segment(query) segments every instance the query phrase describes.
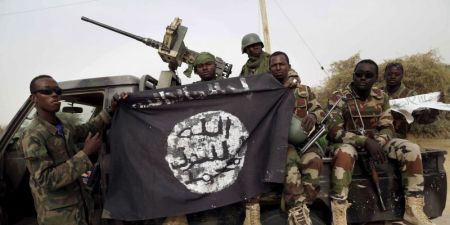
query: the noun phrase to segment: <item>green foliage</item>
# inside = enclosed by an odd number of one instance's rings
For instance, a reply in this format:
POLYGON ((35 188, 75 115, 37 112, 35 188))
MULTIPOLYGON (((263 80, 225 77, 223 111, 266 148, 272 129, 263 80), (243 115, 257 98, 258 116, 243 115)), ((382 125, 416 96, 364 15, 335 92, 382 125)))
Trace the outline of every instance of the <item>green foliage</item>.
MULTIPOLYGON (((404 82, 406 86, 417 91, 420 94, 422 94, 439 91, 443 92, 443 102, 450 103, 450 65, 443 63, 435 50, 432 51, 399 58, 386 60, 379 65, 379 81, 376 86, 384 86, 384 70, 387 64, 391 62, 401 62, 404 68, 404 82)), ((325 107, 328 97, 335 91, 343 88, 351 81, 354 68, 361 59, 358 53, 345 60, 341 60, 331 64, 331 76, 326 79, 323 86, 314 88, 316 94, 320 103, 325 107)), ((433 123, 425 125, 414 123, 411 126, 410 133, 418 137, 431 137, 450 138, 450 113, 441 111, 437 121, 433 123)))
POLYGON ((342 89, 351 82, 352 78, 352 74, 355 66, 361 59, 359 53, 358 53, 345 60, 338 61, 331 64, 330 67, 331 76, 326 79, 324 86, 319 87, 314 89, 318 99, 322 106, 326 106, 328 97, 335 91, 342 89))

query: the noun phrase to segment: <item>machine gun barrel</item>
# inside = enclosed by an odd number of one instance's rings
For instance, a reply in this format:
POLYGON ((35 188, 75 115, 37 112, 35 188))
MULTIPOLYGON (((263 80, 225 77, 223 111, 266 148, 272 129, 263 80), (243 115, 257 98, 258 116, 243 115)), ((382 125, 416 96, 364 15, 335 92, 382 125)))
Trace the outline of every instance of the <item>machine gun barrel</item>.
POLYGON ((161 46, 161 42, 148 38, 146 38, 130 33, 114 27, 107 25, 89 18, 83 16, 82 18, 81 16, 81 20, 91 23, 104 28, 115 32, 126 36, 134 39, 138 41, 142 42, 148 46, 152 47, 156 49, 157 49, 161 46))

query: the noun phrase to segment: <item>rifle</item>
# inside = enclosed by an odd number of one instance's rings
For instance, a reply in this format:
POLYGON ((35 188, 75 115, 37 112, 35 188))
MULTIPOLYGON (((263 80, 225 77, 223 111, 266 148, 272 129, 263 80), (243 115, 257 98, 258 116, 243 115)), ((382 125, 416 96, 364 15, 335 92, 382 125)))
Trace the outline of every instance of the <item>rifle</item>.
POLYGON ((343 94, 338 100, 330 109, 321 121, 318 129, 317 132, 315 132, 313 136, 309 138, 308 142, 301 148, 300 153, 301 154, 305 153, 322 135, 326 132, 326 121, 331 114, 331 113, 344 98, 345 100, 345 96, 343 94))
MULTIPOLYGON (((365 161, 363 158, 362 162, 364 163, 364 167, 370 175, 372 179, 372 182, 375 184, 377 195, 379 199, 381 207, 383 211, 386 211, 387 209, 382 198, 382 195, 379 183, 379 178, 374 162, 370 157, 369 153, 367 153, 368 155, 367 154, 365 161)), ((368 138, 374 139, 374 133, 372 132, 366 132, 366 131, 363 126, 360 130, 359 128, 359 134, 364 135, 368 138)), ((364 124, 362 120, 360 124, 364 124)), ((359 109, 357 106, 357 108, 359 114, 359 109)), ((360 114, 360 119, 362 119, 361 115, 360 114)))
MULTIPOLYGON (((132 38, 158 50, 159 55, 164 62, 169 63, 169 66, 179 67, 183 62, 187 64, 192 65, 196 57, 199 53, 188 49, 185 45, 183 40, 186 34, 188 28, 181 25, 181 19, 177 18, 166 28, 166 32, 163 39, 163 42, 159 42, 150 38, 145 38, 119 29, 99 22, 83 16, 81 20, 88 22, 123 35, 132 38)), ((220 57, 215 57, 216 69, 216 74, 218 78, 228 78, 231 73, 232 65, 223 61, 220 57)), ((189 75, 185 73, 186 76, 191 76, 189 75)))

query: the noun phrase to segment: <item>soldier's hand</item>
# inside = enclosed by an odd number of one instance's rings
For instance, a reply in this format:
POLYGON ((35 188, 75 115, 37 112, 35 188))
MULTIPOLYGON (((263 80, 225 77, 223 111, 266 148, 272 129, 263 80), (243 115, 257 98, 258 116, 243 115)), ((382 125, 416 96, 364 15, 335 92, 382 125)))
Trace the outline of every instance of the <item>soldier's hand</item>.
POLYGON ((116 111, 119 103, 119 101, 123 100, 127 98, 129 94, 128 92, 121 92, 123 93, 119 93, 121 94, 117 96, 119 97, 113 97, 113 99, 111 101, 111 111, 114 112, 116 111))
POLYGON ((386 157, 382 149, 382 146, 375 140, 371 138, 367 138, 364 144, 364 147, 374 161, 379 164, 383 164, 386 160, 386 157))
POLYGON ((299 78, 294 76, 289 76, 287 81, 282 85, 285 87, 292 88, 296 88, 297 86, 300 82, 299 83, 299 78))
POLYGON ((88 155, 88 156, 98 152, 102 143, 100 134, 98 131, 94 136, 90 131, 84 143, 84 148, 83 150, 86 155, 88 155))
POLYGON ((302 127, 305 132, 308 133, 312 130, 315 125, 317 121, 316 116, 313 114, 308 114, 302 121, 302 127))

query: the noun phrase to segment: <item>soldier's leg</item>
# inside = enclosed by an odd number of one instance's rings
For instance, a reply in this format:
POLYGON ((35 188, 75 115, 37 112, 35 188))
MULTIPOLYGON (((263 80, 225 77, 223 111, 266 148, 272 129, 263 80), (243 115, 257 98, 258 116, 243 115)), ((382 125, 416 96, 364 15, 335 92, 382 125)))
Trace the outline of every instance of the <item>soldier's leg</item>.
POLYGON ((423 166, 421 156, 420 147, 416 144, 404 139, 393 138, 384 147, 384 151, 387 152, 389 158, 396 159, 399 163, 402 176, 402 181, 405 191, 405 209, 404 220, 412 224, 429 225, 435 224, 429 220, 423 210, 424 206, 424 187, 423 166))
POLYGON ((347 200, 348 196, 349 188, 351 182, 354 165, 357 158, 357 152, 355 148, 351 145, 347 144, 343 144, 334 149, 332 153, 333 161, 332 175, 331 182, 331 191, 330 195, 332 199, 331 205, 332 207, 332 217, 334 225, 347 225, 347 209, 350 205, 347 200))
POLYGON ((289 209, 295 206, 296 201, 300 201, 302 202, 306 200, 304 193, 304 188, 302 184, 302 180, 299 168, 300 168, 300 164, 301 160, 296 150, 293 146, 289 145, 287 153, 286 174, 284 188, 283 192, 285 204, 287 209, 289 209))
POLYGON ((286 207, 288 210, 288 225, 308 225, 312 224, 309 215, 309 210, 306 205, 306 197, 300 171, 301 160, 296 150, 293 146, 289 145, 287 154, 286 169, 286 177, 284 186, 283 195, 286 207))
POLYGON ((320 181, 319 176, 321 172, 323 165, 323 161, 321 157, 317 152, 321 151, 315 146, 312 146, 306 153, 302 155, 300 159, 301 161, 301 170, 300 168, 301 176, 301 180, 306 199, 306 204, 310 204, 314 201, 318 194, 320 190, 320 181))
POLYGON ((402 178, 402 182, 405 189, 405 196, 414 196, 423 195, 424 187, 423 168, 420 150, 420 147, 416 144, 404 139, 393 138, 384 147, 384 151, 386 151, 389 158, 397 160, 399 162, 402 178))

